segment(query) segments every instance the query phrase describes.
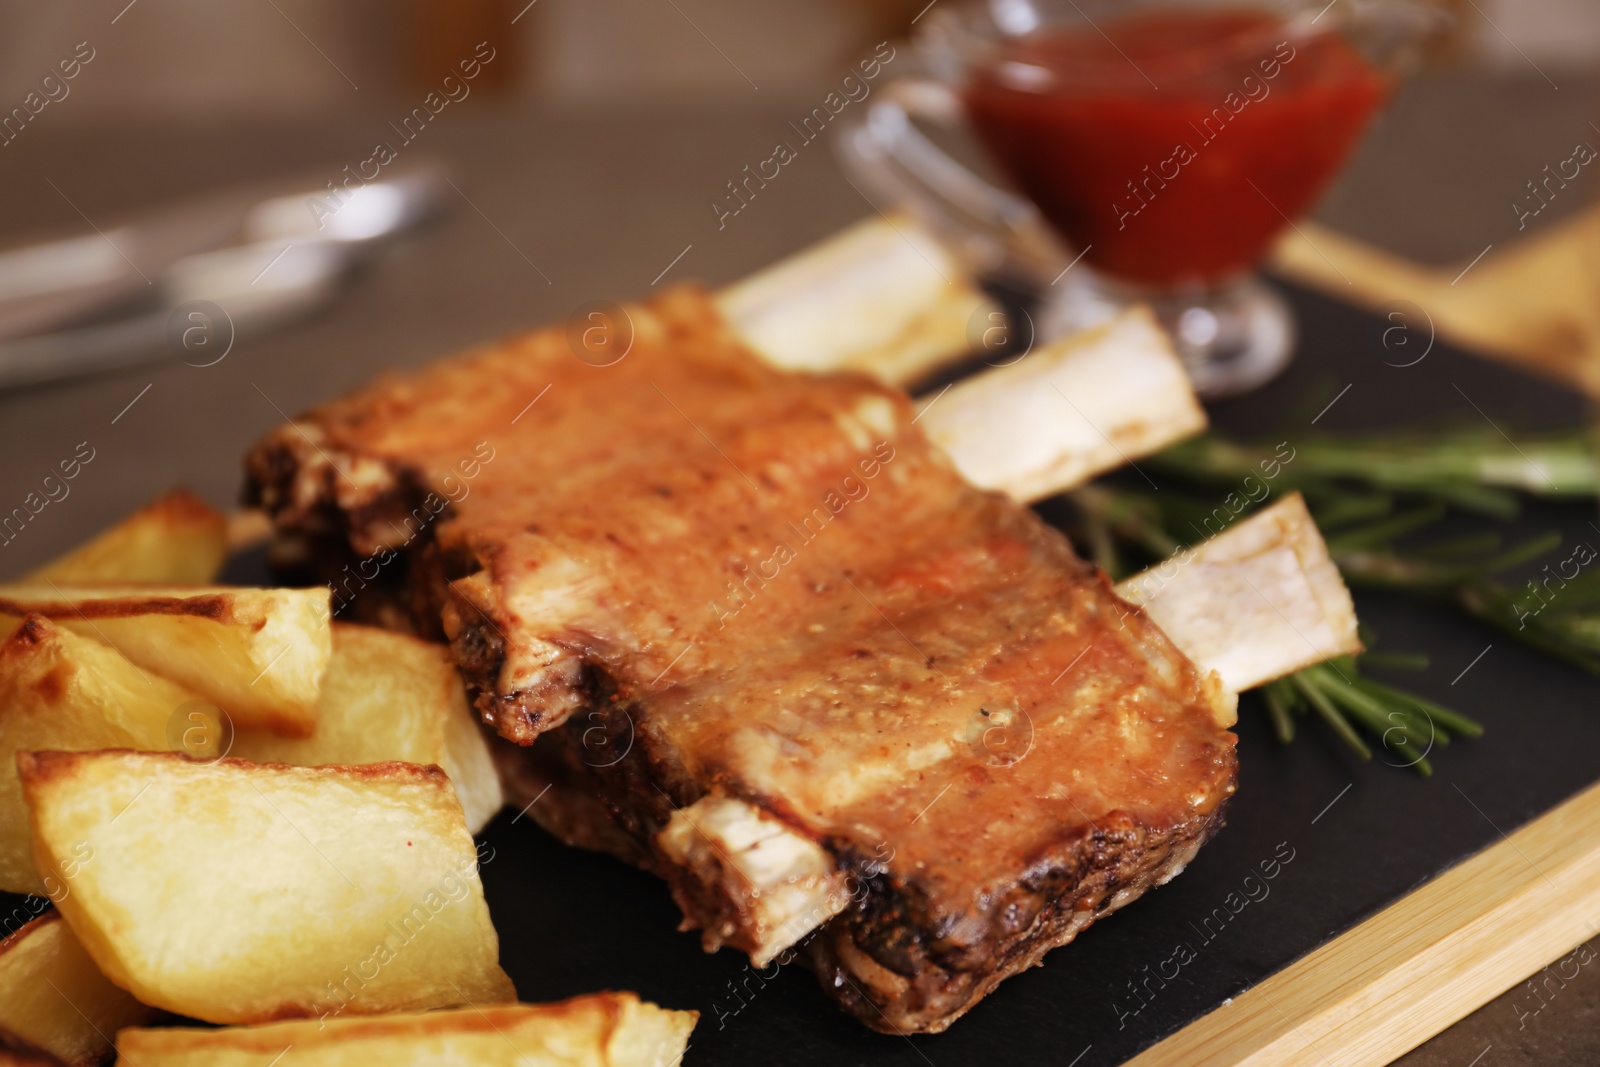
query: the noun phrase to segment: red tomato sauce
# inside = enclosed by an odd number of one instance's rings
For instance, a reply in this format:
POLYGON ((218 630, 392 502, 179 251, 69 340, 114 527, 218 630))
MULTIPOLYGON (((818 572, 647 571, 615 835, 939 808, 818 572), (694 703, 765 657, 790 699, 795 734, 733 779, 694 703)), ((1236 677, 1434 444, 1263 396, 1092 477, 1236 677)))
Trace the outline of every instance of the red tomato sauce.
POLYGON ((1280 18, 1260 10, 1224 9, 1208 11, 1165 11, 1012 41, 971 79, 964 98, 976 132, 1008 174, 1093 267, 1123 280, 1155 284, 1218 279, 1253 266, 1277 232, 1311 205, 1342 163, 1389 91, 1388 79, 1337 33, 1293 34, 1280 18))

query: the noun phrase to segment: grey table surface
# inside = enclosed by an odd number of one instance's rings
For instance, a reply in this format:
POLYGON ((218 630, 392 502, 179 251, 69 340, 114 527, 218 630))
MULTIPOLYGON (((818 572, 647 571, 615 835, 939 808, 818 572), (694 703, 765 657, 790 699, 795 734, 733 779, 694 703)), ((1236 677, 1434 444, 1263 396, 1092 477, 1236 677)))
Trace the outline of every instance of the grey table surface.
MULTIPOLYGON (((225 507, 237 499, 243 450, 288 414, 361 383, 379 369, 412 366, 471 343, 567 316, 591 300, 643 295, 655 285, 693 278, 715 285, 734 279, 874 210, 840 174, 825 143, 811 144, 739 214, 720 228, 709 205, 746 164, 767 158, 791 118, 809 111, 828 87, 815 94, 689 106, 549 110, 466 107, 442 113, 401 156, 430 156, 451 162, 462 196, 445 217, 383 250, 330 309, 280 332, 241 340, 222 362, 202 370, 169 358, 112 375, 0 394, 0 512, 19 504, 55 465, 86 441, 96 452, 63 499, 50 504, 0 551, 0 573, 15 574, 57 553, 177 482, 225 507)), ((1559 77, 1559 89, 1530 72, 1527 79, 1441 73, 1410 83, 1318 211, 1323 222, 1424 262, 1467 261, 1490 245, 1504 249, 1518 234, 1513 202, 1545 165, 1566 159, 1577 141, 1600 144, 1594 80, 1559 77)), ((38 121, 4 149, 0 179, 0 241, 35 232, 90 233, 154 202, 175 200, 222 183, 304 174, 319 184, 366 157, 408 105, 322 116, 314 121, 132 122, 87 126, 38 121)), ((1600 1063, 1600 969, 1584 966, 1575 978, 1519 986, 1400 1060, 1409 1067, 1600 1063)), ((1586 173, 1539 217, 1541 227, 1592 202, 1594 177, 1586 173)))

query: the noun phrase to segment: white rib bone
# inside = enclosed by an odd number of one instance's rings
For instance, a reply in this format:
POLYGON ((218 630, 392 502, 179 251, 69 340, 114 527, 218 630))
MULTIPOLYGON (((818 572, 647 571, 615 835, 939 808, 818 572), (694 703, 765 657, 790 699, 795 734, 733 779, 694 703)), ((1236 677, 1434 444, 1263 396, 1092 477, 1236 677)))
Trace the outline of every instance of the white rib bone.
POLYGON ((920 421, 930 439, 942 447, 969 482, 1028 503, 1074 487, 1101 473, 1125 465, 1206 428, 1206 417, 1192 390, 1180 360, 1151 312, 1135 307, 1102 326, 1037 349, 1015 363, 968 378, 925 404, 920 421))
POLYGON ((983 328, 998 311, 935 238, 908 217, 899 215, 869 217, 722 290, 715 297, 719 309, 759 354, 776 366, 799 371, 858 370, 893 385, 906 385, 969 353, 974 322, 983 328))

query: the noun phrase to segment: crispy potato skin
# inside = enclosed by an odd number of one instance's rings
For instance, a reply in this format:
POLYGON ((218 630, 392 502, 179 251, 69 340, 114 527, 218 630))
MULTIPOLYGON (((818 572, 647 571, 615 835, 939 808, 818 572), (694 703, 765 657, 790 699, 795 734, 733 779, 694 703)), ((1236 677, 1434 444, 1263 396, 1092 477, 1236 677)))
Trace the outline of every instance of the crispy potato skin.
POLYGON ((283 1022, 254 1027, 211 1030, 177 1028, 153 1030, 130 1029, 118 1034, 119 1063, 146 1067, 266 1067, 289 1046, 294 1048, 294 1062, 309 1067, 354 1067, 380 1063, 394 1067, 419 1067, 445 1062, 470 1063, 490 1067, 665 1067, 679 1062, 699 1013, 662 1009, 631 994, 605 992, 542 1005, 521 1004, 337 1020, 283 1022))
POLYGON ((46 912, 0 942, 0 1067, 7 1063, 6 1046, 20 1051, 19 1063, 63 1063, 73 1067, 90 1067, 103 1062, 113 1050, 108 1036, 123 1027, 147 1024, 160 1015, 111 983, 99 972, 58 912, 46 912))
POLYGON ((69 583, 129 582, 186 585, 213 582, 227 554, 227 518, 189 491, 176 487, 82 545, 27 575, 30 581, 69 583))
POLYGON ((57 625, 108 644, 140 668, 163 675, 221 706, 238 725, 262 727, 293 736, 307 736, 314 731, 322 680, 331 654, 330 595, 327 589, 219 587, 165 587, 130 585, 67 585, 51 583, 0 585, 0 615, 38 614, 52 619, 57 625))
POLYGON ((229 754, 250 760, 307 766, 398 761, 443 766, 462 801, 469 828, 476 834, 503 805, 502 791, 489 755, 487 740, 468 704, 465 689, 446 646, 366 626, 335 622, 332 629, 333 651, 322 686, 316 731, 308 738, 285 737, 265 729, 239 730, 229 754))
MULTIPOLYGON (((42 616, 30 614, 0 646, 0 889, 57 898, 63 886, 42 878, 34 867, 25 806, 14 755, 20 750, 123 748, 162 750, 170 748, 173 717, 197 699, 192 692, 159 675, 140 670, 108 645, 65 629, 42 616)), ((215 753, 217 737, 194 737, 193 755, 206 756, 215 753)))
POLYGON ((67 887, 57 904, 105 974, 148 1004, 210 1022, 247 1023, 306 1016, 322 1018, 510 1001, 516 993, 498 963, 498 942, 483 899, 475 848, 450 782, 441 768, 396 762, 305 768, 232 759, 198 761, 177 753, 106 752, 22 752, 17 762, 29 808, 36 865, 67 887))
POLYGON ((47 750, 18 753, 17 760, 20 769, 25 769, 25 781, 29 783, 49 783, 68 778, 77 773, 86 762, 101 758, 124 757, 143 757, 247 773, 262 772, 304 772, 309 780, 336 774, 358 780, 404 784, 448 785, 448 776, 441 767, 398 761, 387 761, 348 765, 327 765, 308 767, 227 757, 214 760, 196 759, 174 752, 152 752, 124 749, 102 749, 86 752, 47 750))

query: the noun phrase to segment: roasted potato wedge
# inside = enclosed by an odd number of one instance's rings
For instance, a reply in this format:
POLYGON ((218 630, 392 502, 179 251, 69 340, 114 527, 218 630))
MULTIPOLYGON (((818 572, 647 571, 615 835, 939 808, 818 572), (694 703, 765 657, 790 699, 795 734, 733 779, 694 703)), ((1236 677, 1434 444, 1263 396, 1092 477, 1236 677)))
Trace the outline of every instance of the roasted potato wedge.
POLYGON ((469 706, 460 676, 447 647, 371 627, 335 622, 332 629, 332 655, 323 683, 316 732, 309 738, 286 738, 263 730, 240 730, 229 755, 261 762, 279 762, 303 766, 374 763, 393 760, 442 766, 455 786, 472 833, 482 829, 504 802, 486 741, 469 706))
POLYGON ((84 586, 49 583, 0 586, 0 614, 18 616, 37 613, 74 632, 104 642, 148 672, 164 675, 219 705, 237 725, 261 727, 296 736, 309 736, 315 725, 321 683, 331 651, 329 590, 208 587, 84 586))
POLYGON ((227 552, 227 521, 225 516, 185 489, 173 489, 84 544, 29 574, 26 581, 40 583, 51 581, 61 584, 122 583, 146 583, 170 585, 197 585, 213 582, 221 569, 227 552))
POLYGON ((72 1067, 87 1067, 104 1062, 113 1049, 109 1036, 122 1028, 150 1022, 159 1014, 105 979, 57 911, 45 913, 0 942, 0 1043, 25 1052, 45 1053, 72 1067))
POLYGON ((0 889, 56 898, 65 887, 42 878, 34 869, 26 811, 14 756, 20 750, 124 748, 162 750, 171 749, 174 732, 194 756, 214 755, 220 732, 190 732, 183 708, 199 703, 193 693, 163 677, 140 669, 107 645, 64 629, 41 616, 31 615, 0 644, 0 889))
POLYGON ((70 885, 57 904, 104 973, 147 1004, 215 1023, 250 1023, 299 1015, 331 1017, 512 1001, 515 991, 497 962, 498 942, 483 897, 475 848, 449 780, 439 768, 400 763, 308 768, 257 764, 229 758, 202 763, 176 753, 114 751, 21 753, 17 756, 39 870, 70 885))
POLYGON ((292 1046, 291 1064, 307 1067, 365 1067, 371 1063, 395 1067, 426 1067, 446 1063, 512 1067, 665 1067, 679 1063, 699 1013, 669 1010, 640 1000, 634 993, 601 993, 543 1005, 522 1004, 328 1021, 289 1021, 253 1027, 210 1030, 183 1028, 126 1030, 118 1035, 119 1064, 141 1067, 267 1067, 292 1046))

